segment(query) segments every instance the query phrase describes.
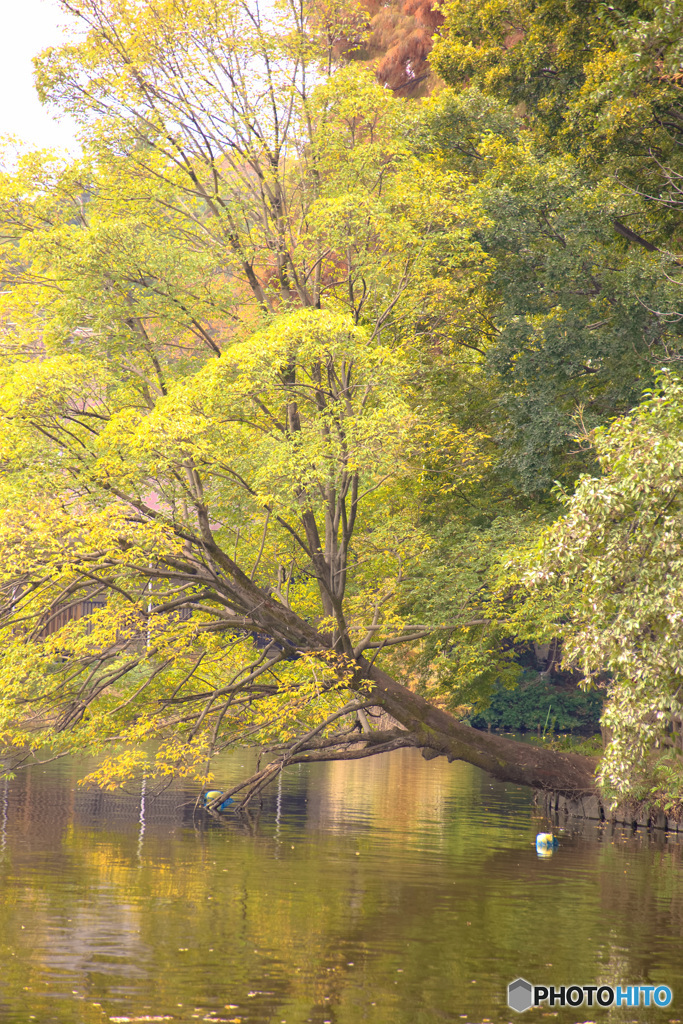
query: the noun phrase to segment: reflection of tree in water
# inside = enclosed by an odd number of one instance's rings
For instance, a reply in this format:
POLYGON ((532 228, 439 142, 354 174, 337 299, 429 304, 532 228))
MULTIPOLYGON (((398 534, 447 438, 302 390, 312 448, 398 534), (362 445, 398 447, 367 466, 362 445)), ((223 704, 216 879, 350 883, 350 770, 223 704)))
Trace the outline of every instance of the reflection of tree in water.
POLYGON ((657 936, 679 939, 683 931, 683 885, 680 874, 681 852, 591 826, 566 836, 552 859, 539 862, 532 843, 536 828, 526 795, 498 788, 474 770, 424 764, 412 751, 407 757, 289 772, 276 792, 252 826, 230 815, 220 824, 200 816, 193 821, 193 794, 175 790, 144 798, 144 842, 140 848, 142 795, 97 794, 73 787, 70 772, 28 776, 10 783, 7 830, 4 899, 0 906, 5 1000, 15 1010, 29 1005, 41 1020, 74 1021, 73 1013, 47 992, 85 995, 94 1021, 97 1001, 113 1016, 149 1005, 147 1012, 184 1013, 189 1004, 222 1013, 228 1003, 246 1020, 354 1024, 364 1018, 383 1024, 413 1024, 415 1006, 424 1008, 425 1020, 452 1019, 455 1010, 494 1019, 502 979, 522 973, 563 983, 570 975, 588 983, 623 969, 631 980, 674 979, 676 956, 657 936))

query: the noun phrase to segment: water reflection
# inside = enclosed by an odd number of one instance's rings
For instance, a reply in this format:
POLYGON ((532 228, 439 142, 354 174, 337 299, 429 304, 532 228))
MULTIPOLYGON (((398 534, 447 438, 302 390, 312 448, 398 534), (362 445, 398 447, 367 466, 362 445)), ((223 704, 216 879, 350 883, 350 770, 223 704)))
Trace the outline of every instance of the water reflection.
MULTIPOLYGON (((683 1017, 683 880, 679 839, 586 823, 560 831, 560 846, 551 859, 537 858, 534 836, 552 824, 536 815, 527 791, 495 784, 473 768, 424 760, 414 751, 404 751, 369 761, 291 769, 249 822, 229 816, 219 824, 196 809, 196 792, 173 788, 157 795, 147 784, 130 795, 85 791, 75 784, 84 767, 62 762, 20 777, 2 789, 0 884, 0 1021, 88 1024, 119 1018, 232 1021, 247 1024, 437 1024, 444 1021, 507 1022, 514 1016, 505 1006, 506 983, 520 974, 540 984, 666 983, 674 987, 674 1005, 666 1010, 558 1010, 556 1020, 667 1021, 683 1017)), ((247 762, 244 753, 222 765, 221 783, 240 776, 247 762)))

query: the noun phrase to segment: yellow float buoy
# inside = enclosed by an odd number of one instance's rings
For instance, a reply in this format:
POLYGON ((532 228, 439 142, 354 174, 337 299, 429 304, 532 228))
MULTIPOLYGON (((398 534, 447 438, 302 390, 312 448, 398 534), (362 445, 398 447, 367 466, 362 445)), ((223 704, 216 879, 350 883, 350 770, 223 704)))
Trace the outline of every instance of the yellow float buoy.
POLYGON ((539 856, 544 857, 550 857, 559 843, 552 833, 539 833, 536 837, 536 849, 539 856))

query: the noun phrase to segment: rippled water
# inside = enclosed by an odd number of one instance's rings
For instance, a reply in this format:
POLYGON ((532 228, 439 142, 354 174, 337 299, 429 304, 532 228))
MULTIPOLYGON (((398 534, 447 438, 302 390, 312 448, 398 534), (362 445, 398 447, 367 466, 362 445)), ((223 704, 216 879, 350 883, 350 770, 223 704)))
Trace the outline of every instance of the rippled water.
MULTIPOLYGON (((533 837, 550 824, 537 816, 527 790, 495 784, 470 766, 425 761, 411 750, 366 761, 291 769, 250 823, 227 816, 223 826, 194 811, 193 791, 116 795, 83 790, 75 784, 83 767, 61 763, 0 785, 0 1022, 88 1024, 120 1020, 233 1021, 248 1024, 439 1024, 551 1020, 547 1009, 516 1016, 506 1005, 507 982, 521 975, 538 984, 670 984, 675 1000, 667 1010, 560 1009, 551 1016, 559 1022, 683 1020, 683 848, 678 838, 587 824, 559 831, 560 847, 549 860, 537 857, 533 837)), ((223 762, 221 784, 239 776, 247 754, 223 762)))

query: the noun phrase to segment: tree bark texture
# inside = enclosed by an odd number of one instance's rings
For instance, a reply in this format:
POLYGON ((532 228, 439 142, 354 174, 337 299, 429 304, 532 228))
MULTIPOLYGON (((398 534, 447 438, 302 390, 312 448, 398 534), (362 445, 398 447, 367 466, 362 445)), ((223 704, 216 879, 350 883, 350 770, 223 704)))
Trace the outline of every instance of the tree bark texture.
POLYGON ((377 702, 413 736, 415 746, 447 757, 449 761, 461 760, 480 768, 499 780, 573 797, 597 794, 595 771, 598 759, 576 754, 548 750, 502 736, 477 730, 455 719, 451 714, 436 707, 419 695, 409 690, 380 669, 365 663, 367 676, 374 684, 377 702))

